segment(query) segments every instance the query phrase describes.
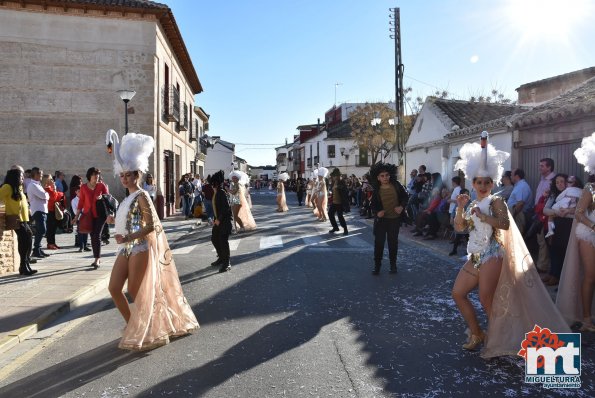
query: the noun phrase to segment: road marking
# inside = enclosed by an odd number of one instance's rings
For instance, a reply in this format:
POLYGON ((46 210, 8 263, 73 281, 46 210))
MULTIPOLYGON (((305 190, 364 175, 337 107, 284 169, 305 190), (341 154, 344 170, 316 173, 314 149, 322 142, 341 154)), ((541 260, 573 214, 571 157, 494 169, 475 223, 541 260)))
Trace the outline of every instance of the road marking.
POLYGON ((323 239, 320 235, 315 235, 313 236, 306 236, 302 237, 303 240, 306 246, 316 246, 320 247, 324 246, 328 246, 328 243, 325 241, 323 239))
POLYGON ((277 247, 283 247, 283 243, 282 238, 281 236, 264 236, 266 237, 261 237, 260 242, 260 249, 265 249, 277 247))
POLYGON ((235 251, 237 250, 240 243, 242 239, 234 239, 229 241, 230 251, 235 251))
MULTIPOLYGON (((230 251, 236 251, 242 239, 232 239, 234 240, 229 240, 229 243, 230 251)), ((214 247, 211 251, 214 252, 216 251, 214 247)))
POLYGON ((311 246, 307 246, 306 249, 320 251, 324 251, 340 253, 360 253, 373 252, 373 246, 366 247, 368 248, 362 247, 337 247, 311 246))
POLYGON ((190 246, 185 246, 173 249, 172 252, 172 254, 177 255, 188 254, 196 247, 193 245, 188 245, 190 246))

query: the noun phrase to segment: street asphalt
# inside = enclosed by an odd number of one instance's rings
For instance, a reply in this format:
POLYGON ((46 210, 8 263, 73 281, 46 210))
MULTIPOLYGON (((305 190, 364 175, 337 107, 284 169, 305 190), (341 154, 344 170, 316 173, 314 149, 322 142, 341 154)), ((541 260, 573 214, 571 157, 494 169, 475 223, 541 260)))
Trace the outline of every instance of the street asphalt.
POLYGON ((349 236, 329 234, 330 224, 317 222, 309 209, 298 206, 294 196, 289 193, 290 212, 275 213, 275 196, 255 191, 253 199, 257 230, 232 236, 232 271, 222 274, 209 265, 215 258, 208 227, 204 225, 176 237, 174 256, 185 294, 201 324, 201 329, 164 347, 145 353, 131 353, 118 350, 117 345, 124 322, 103 291, 88 303, 91 314, 71 314, 34 355, 25 353, 26 361, 0 381, 0 397, 149 397, 158 396, 181 397, 412 397, 595 396, 593 335, 582 335, 582 387, 577 390, 546 390, 539 386, 524 383, 524 362, 520 356, 483 360, 477 352, 464 352, 460 346, 465 341, 464 324, 450 296, 450 290, 463 260, 446 255, 450 249, 448 239, 417 241, 404 229, 399 247, 398 274, 389 275, 386 257, 379 277, 372 275, 372 237, 370 221, 351 213, 347 218, 350 229, 349 236))

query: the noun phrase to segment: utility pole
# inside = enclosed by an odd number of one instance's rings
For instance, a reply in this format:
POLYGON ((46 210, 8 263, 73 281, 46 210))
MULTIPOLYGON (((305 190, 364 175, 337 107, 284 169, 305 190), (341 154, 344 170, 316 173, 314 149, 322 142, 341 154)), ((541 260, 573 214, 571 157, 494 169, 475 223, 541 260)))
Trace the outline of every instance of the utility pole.
POLYGON ((389 38, 394 39, 395 49, 395 101, 397 121, 395 124, 395 144, 399 155, 399 162, 398 166, 404 166, 399 168, 399 179, 404 178, 405 174, 405 159, 404 152, 405 140, 403 128, 404 116, 403 91, 403 82, 404 66, 402 62, 401 51, 400 13, 400 9, 396 7, 388 9, 393 13, 389 15, 391 27, 389 29, 390 33, 389 38))

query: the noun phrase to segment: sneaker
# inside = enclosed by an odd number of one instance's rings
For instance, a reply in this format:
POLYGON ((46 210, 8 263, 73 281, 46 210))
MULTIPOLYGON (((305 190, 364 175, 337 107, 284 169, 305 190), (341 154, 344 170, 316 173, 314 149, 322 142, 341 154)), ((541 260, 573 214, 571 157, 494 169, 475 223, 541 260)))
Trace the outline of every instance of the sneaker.
POLYGON ((544 238, 549 238, 550 236, 554 236, 554 232, 552 231, 547 231, 547 234, 545 234, 544 238))

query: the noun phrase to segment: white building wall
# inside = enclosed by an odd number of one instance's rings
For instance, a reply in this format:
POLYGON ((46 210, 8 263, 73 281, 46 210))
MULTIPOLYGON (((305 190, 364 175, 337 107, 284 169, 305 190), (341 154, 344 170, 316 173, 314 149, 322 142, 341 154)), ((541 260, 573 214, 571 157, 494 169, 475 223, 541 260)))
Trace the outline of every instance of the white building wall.
POLYGON ((207 153, 205 164, 205 175, 212 175, 220 170, 224 171, 226 178, 232 170, 232 166, 234 158, 234 152, 219 142, 215 144, 214 148, 208 148, 207 153))

